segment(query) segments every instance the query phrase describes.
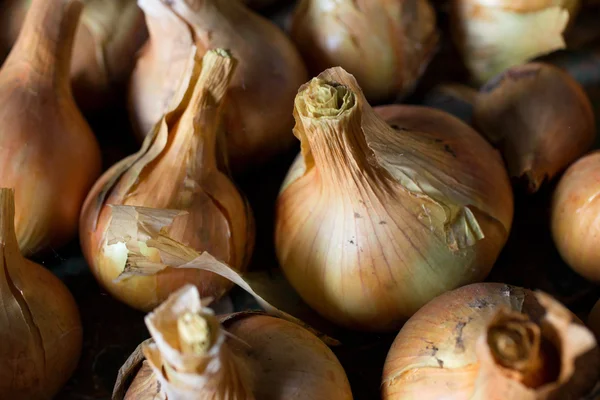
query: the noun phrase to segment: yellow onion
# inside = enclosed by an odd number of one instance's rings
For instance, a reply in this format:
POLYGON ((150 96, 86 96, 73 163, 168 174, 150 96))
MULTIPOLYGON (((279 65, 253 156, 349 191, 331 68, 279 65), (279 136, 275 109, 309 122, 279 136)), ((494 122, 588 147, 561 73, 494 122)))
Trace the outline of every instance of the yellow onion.
POLYGON ((593 335, 568 309, 546 294, 497 283, 482 283, 467 286, 444 294, 433 300, 421 309, 403 326, 390 349, 384 366, 382 390, 384 400, 418 399, 423 400, 447 399, 498 400, 577 399, 589 392, 600 377, 600 353, 593 335))
POLYGON ((214 48, 224 48, 229 50, 239 63, 228 91, 228 103, 225 114, 229 160, 234 170, 243 171, 245 167, 259 163, 289 147, 293 142, 291 131, 293 120, 290 112, 297 89, 306 79, 306 71, 299 54, 286 36, 272 23, 246 8, 240 1, 222 0, 175 0, 167 2, 156 0, 140 0, 139 4, 145 12, 150 38, 141 52, 130 82, 130 115, 138 137, 143 138, 159 120, 171 101, 174 89, 179 86, 189 50, 194 43, 201 53, 214 48))
POLYGON ((600 300, 598 300, 598 301, 593 308, 589 315, 588 320, 588 325, 590 328, 595 334, 597 339, 600 339, 600 300))
POLYGON ((570 20, 579 9, 580 0, 457 0, 452 2, 452 29, 456 43, 463 56, 464 62, 477 82, 482 83, 510 67, 565 47, 563 34, 570 20))
POLYGON ((552 178, 583 154, 591 146, 595 136, 595 122, 592 107, 588 98, 582 87, 567 73, 556 67, 541 63, 530 63, 525 65, 510 68, 484 85, 476 97, 474 109, 474 123, 503 154, 508 166, 509 174, 513 177, 523 179, 531 192, 537 191, 543 182, 552 178))
POLYGON ((81 229, 81 240, 83 251, 95 277, 114 296, 133 307, 143 310, 151 310, 167 298, 169 294, 186 283, 192 283, 199 287, 203 296, 218 299, 232 286, 226 279, 205 271, 169 268, 169 261, 159 254, 154 240, 159 233, 174 247, 187 247, 195 251, 206 251, 239 271, 246 268, 253 244, 253 222, 249 207, 227 174, 220 169, 218 160, 222 160, 223 132, 221 128, 225 106, 224 100, 234 69, 235 60, 224 50, 210 50, 201 60, 193 47, 188 54, 185 83, 177 90, 171 109, 152 130, 140 151, 117 164, 103 175, 91 191, 82 210, 81 229))
POLYGON ((349 382, 341 365, 331 350, 314 335, 300 326, 278 318, 256 313, 241 313, 225 317, 222 326, 211 310, 202 306, 197 289, 189 284, 172 295, 168 300, 147 316, 145 320, 153 340, 142 344, 142 351, 146 359, 123 397, 113 395, 113 399, 139 400, 163 398, 182 400, 220 399, 261 400, 286 400, 299 398, 309 400, 348 400, 352 398, 349 382))
POLYGON ((78 0, 34 0, 18 40, 0 71, 0 167, 0 186, 16 188, 16 229, 19 245, 26 256, 53 247, 58 247, 72 239, 76 232, 80 208, 89 189, 100 172, 100 153, 95 137, 73 101, 69 79, 69 66, 74 36, 82 6, 78 0))
POLYGON ((428 0, 335 0, 301 0, 292 19, 291 35, 307 63, 311 71, 315 75, 329 67, 341 66, 356 77, 368 100, 372 102, 381 102, 389 99, 396 95, 403 95, 411 92, 435 51, 438 40, 435 12, 428 0))
POLYGON ((389 106, 378 109, 379 115, 370 107, 355 79, 341 68, 331 68, 300 88, 294 110, 296 121, 295 134, 301 141, 302 151, 284 181, 276 206, 276 252, 285 275, 306 303, 329 320, 348 328, 375 331, 396 329, 420 307, 437 295, 462 285, 481 280, 487 275, 505 242, 512 222, 513 202, 509 181, 500 157, 486 141, 467 125, 446 113, 423 107, 389 106))
POLYGON ((19 250, 14 225, 15 202, 13 189, 0 188, 0 195, 0 358, 0 398, 8 400, 26 400, 50 399, 57 393, 70 377, 78 363, 82 345, 82 329, 78 309, 72 296, 63 283, 44 267, 26 259, 19 250))
POLYGON ((595 239, 600 233, 600 221, 598 217, 598 205, 600 190, 600 152, 596 151, 580 159, 571 166, 562 177, 553 196, 551 214, 551 228, 554 241, 561 256, 575 271, 586 278, 595 282, 600 282, 600 249, 595 239))
MULTIPOLYGON (((82 0, 84 7, 75 39, 70 72, 74 96, 79 106, 87 110, 97 109, 105 106, 112 100, 115 93, 128 78, 134 66, 137 51, 148 37, 142 12, 137 5, 136 0, 82 0)), ((1 39, 3 48, 10 48, 17 37, 27 10, 32 0, 8 0, 1 19, 3 30, 1 39)))

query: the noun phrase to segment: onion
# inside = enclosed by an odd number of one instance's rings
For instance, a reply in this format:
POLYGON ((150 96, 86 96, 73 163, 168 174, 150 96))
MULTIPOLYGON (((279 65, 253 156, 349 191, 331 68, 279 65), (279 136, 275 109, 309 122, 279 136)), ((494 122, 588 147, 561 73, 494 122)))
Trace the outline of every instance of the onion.
MULTIPOLYGON (((203 308, 196 288, 189 284, 178 291, 145 319, 153 340, 142 344, 142 350, 146 359, 123 398, 129 400, 164 398, 183 400, 192 399, 238 399, 285 400, 299 398, 310 400, 341 400, 352 399, 350 387, 344 371, 332 351, 314 335, 298 325, 278 318, 254 313, 242 313, 226 317, 222 326, 209 308, 203 308)), ((117 394, 113 399, 121 399, 117 394)))
MULTIPOLYGON (((105 107, 114 100, 114 96, 129 77, 134 66, 136 53, 148 36, 142 13, 135 0, 83 0, 84 8, 75 39, 70 72, 74 95, 78 105, 88 111, 105 107)), ((27 10, 32 0, 6 0, 0 21, 3 31, 1 35, 2 47, 9 49, 16 39, 20 30, 27 10)))
POLYGON ((578 11, 580 0, 457 0, 452 2, 452 25, 454 38, 468 68, 476 81, 482 83, 510 67, 565 47, 563 35, 570 19, 578 11))
POLYGON ((0 71, 0 163, 0 186, 14 188, 16 192, 16 231, 20 247, 26 256, 54 247, 59 247, 73 238, 76 233, 80 209, 86 194, 100 172, 101 163, 98 145, 92 132, 76 106, 72 97, 69 79, 69 66, 74 37, 81 10, 81 3, 76 0, 34 0, 25 20, 20 36, 0 71))
POLYGON ((578 398, 590 391, 600 376, 600 353, 593 335, 566 308, 546 294, 497 283, 482 283, 467 286, 444 294, 433 300, 417 312, 402 328, 389 351, 384 367, 382 388, 384 400, 399 399, 457 399, 490 400, 511 399, 518 400, 578 398))
POLYGON ((551 226, 553 239, 562 258, 578 273, 586 278, 595 282, 600 282, 600 249, 595 239, 600 232, 600 222, 598 218, 598 193, 600 193, 600 176, 598 172, 600 165, 600 152, 596 151, 580 159, 571 166, 562 177, 553 196, 551 214, 551 226))
POLYGON ((234 70, 235 60, 224 50, 211 50, 200 60, 194 46, 188 54, 184 83, 176 92, 172 108, 153 129, 139 152, 121 161, 103 175, 89 194, 83 209, 80 228, 82 248, 95 277, 115 297, 137 309, 150 310, 166 299, 170 293, 187 283, 194 283, 200 288, 202 296, 217 299, 224 295, 232 285, 229 281, 211 273, 187 268, 176 269, 168 267, 176 250, 207 251, 236 270, 244 270, 248 263, 254 243, 253 219, 249 206, 218 162, 224 158, 223 147, 224 133, 221 129, 225 107, 225 95, 234 70), (169 247, 170 258, 163 258, 158 252, 161 245, 169 247))
POLYGON ((24 258, 20 253, 14 229, 14 216, 15 208, 13 189, 0 188, 0 371, 0 399, 25 399, 29 400, 48 399, 56 395, 74 371, 80 355, 82 344, 82 328, 78 310, 74 299, 64 284, 45 268, 24 258))
POLYGON ((234 170, 240 172, 253 165, 264 162, 270 157, 290 147, 294 143, 291 131, 293 120, 290 112, 297 89, 306 79, 306 71, 298 52, 284 34, 272 23, 246 8, 240 1, 224 0, 175 0, 167 2, 156 0, 139 0, 145 15, 151 38, 142 50, 131 79, 130 90, 130 115, 139 138, 143 138, 160 119, 171 102, 174 89, 179 87, 188 52, 194 43, 203 54, 207 49, 222 48, 228 49, 239 63, 228 91, 229 102, 225 114, 229 159, 234 170))
POLYGON ((297 122, 294 132, 301 142, 302 152, 288 173, 276 204, 276 252, 285 275, 306 303, 332 322, 353 329, 380 331, 396 329, 420 307, 439 294, 465 284, 482 280, 490 270, 506 240, 511 226, 513 210, 512 191, 501 159, 488 143, 467 125, 445 113, 424 107, 394 106, 380 108, 377 115, 366 101, 355 79, 341 68, 331 68, 300 88, 294 113, 297 122))
POLYGON ((548 64, 538 63, 530 63, 525 65, 510 68, 484 85, 477 95, 474 108, 474 123, 487 137, 492 143, 502 150, 511 177, 519 178, 525 181, 530 192, 536 192, 544 181, 552 178, 589 149, 595 137, 595 122, 591 103, 583 89, 570 75, 558 68, 548 64))
POLYGON ((315 75, 329 67, 340 66, 354 75, 361 86, 367 99, 372 102, 380 102, 391 99, 395 95, 404 95, 411 92, 435 51, 438 40, 435 13, 428 0, 338 0, 334 2, 330 0, 301 0, 292 19, 291 35, 307 63, 311 71, 315 75))

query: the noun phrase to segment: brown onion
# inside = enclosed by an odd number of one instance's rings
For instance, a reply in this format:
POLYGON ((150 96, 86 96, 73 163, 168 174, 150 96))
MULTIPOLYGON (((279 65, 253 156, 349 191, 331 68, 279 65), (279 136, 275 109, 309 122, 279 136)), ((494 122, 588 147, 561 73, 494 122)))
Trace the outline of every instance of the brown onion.
POLYGON ((595 122, 591 103, 583 89, 570 75, 558 68, 548 64, 538 63, 531 63, 510 68, 484 85, 477 95, 474 108, 474 123, 496 147, 500 148, 507 163, 510 176, 526 181, 529 192, 536 192, 544 181, 552 178, 580 156, 591 146, 595 136, 595 122))
POLYGON ((304 301, 327 319, 348 328, 375 331, 395 330, 420 307, 439 294, 465 284, 482 280, 487 275, 506 240, 512 223, 513 201, 509 181, 501 159, 495 150, 475 131, 449 114, 423 107, 393 106, 379 108, 376 113, 367 102, 354 77, 340 68, 332 68, 302 86, 296 99, 294 133, 300 139, 302 150, 282 186, 276 206, 276 252, 284 273, 304 301))
POLYGON ((246 8, 240 1, 224 0, 176 0, 165 2, 158 0, 141 0, 140 5, 145 12, 151 38, 143 48, 132 76, 130 87, 130 113, 133 124, 139 138, 143 138, 159 120, 171 101, 175 88, 179 87, 187 55, 192 45, 196 45, 202 55, 207 49, 222 48, 228 49, 239 63, 228 93, 229 100, 225 118, 229 158, 233 169, 239 172, 250 166, 263 162, 270 157, 290 147, 294 141, 291 132, 294 122, 290 112, 297 89, 306 79, 306 70, 298 53, 291 42, 274 24, 246 8))
POLYGON ((0 158, 0 186, 14 188, 16 192, 16 231, 20 246, 25 255, 60 246, 73 238, 76 233, 80 208, 89 189, 100 172, 100 152, 95 137, 74 102, 69 81, 69 69, 74 37, 81 10, 81 3, 76 0, 34 0, 25 20, 20 36, 0 72, 0 158))
POLYGON ((329 67, 341 66, 356 77, 369 102, 380 102, 391 99, 394 95, 404 95, 411 92, 435 51, 438 40, 435 13, 428 0, 335 0, 301 0, 298 5, 292 21, 291 34, 314 76, 329 67))
POLYGON ((600 152, 596 151, 580 159, 571 166, 562 177, 554 193, 551 212, 551 228, 554 241, 563 259, 578 273, 586 278, 595 282, 600 282, 600 250, 596 238, 600 233, 600 225, 598 204, 600 191, 600 152))
POLYGON ((441 295, 419 310, 402 328, 389 351, 384 367, 382 389, 384 400, 421 399, 526 400, 578 398, 590 391, 600 376, 600 353, 593 335, 578 319, 563 306, 546 294, 497 283, 481 283, 467 286, 441 295))
POLYGON ((88 263, 98 281, 115 297, 133 307, 148 311, 159 305, 171 293, 188 282, 200 287, 202 296, 217 299, 224 295, 233 285, 229 281, 209 272, 187 268, 172 268, 172 252, 167 251, 170 257, 161 257, 159 250, 165 248, 207 252, 239 271, 247 268, 254 242, 254 229, 251 211, 246 201, 219 163, 223 158, 224 133, 222 125, 228 87, 236 62, 226 51, 220 49, 208 51, 201 60, 193 47, 188 54, 184 83, 176 92, 172 106, 146 139, 140 151, 115 165, 101 177, 89 194, 82 211, 81 226, 81 244, 88 263))

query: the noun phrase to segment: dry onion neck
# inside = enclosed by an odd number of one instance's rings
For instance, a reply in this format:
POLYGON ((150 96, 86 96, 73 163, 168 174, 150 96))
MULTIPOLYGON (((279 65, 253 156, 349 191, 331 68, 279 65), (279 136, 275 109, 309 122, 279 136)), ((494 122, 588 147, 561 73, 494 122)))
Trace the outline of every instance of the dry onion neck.
POLYGON ((551 343, 543 337, 540 327, 529 319, 527 315, 514 312, 499 311, 490 326, 487 333, 487 341, 492 355, 496 363, 502 367, 505 374, 531 388, 536 388, 556 380, 558 376, 558 353, 551 343))
POLYGON ((185 400, 190 399, 253 399, 248 370, 246 362, 233 354, 226 343, 226 338, 218 320, 210 309, 202 307, 196 286, 187 285, 175 293, 152 313, 146 317, 146 323, 155 341, 143 347, 143 352, 159 380, 164 386, 164 391, 169 398, 185 400))

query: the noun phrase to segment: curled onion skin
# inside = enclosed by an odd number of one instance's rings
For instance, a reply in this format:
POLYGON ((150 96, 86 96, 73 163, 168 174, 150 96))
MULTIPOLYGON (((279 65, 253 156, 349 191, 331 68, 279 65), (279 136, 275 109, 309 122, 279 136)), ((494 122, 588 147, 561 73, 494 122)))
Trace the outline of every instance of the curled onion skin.
POLYGON ((600 222, 598 218, 598 195, 600 191, 600 175, 598 171, 600 164, 600 152, 596 151, 580 159, 569 168, 561 178, 553 196, 551 212, 551 226, 553 239, 561 256, 571 268, 584 277, 595 282, 600 282, 600 250, 595 239, 600 232, 600 222))
POLYGON ((139 3, 145 11, 150 34, 150 38, 141 51, 130 82, 129 97, 130 114, 136 135, 141 139, 147 135, 151 128, 160 118, 170 103, 174 88, 179 85, 186 52, 193 44, 202 52, 216 48, 228 49, 239 62, 228 93, 228 102, 224 122, 227 133, 228 157, 233 171, 242 172, 289 148, 294 142, 292 133, 293 119, 290 112, 297 89, 307 78, 306 68, 296 48, 280 29, 272 23, 249 9, 240 0, 177 0, 166 2, 159 0, 143 0, 139 3))
POLYGON ((446 113, 422 107, 396 106, 381 108, 376 113, 368 104, 353 77, 340 68, 332 68, 302 87, 296 101, 295 117, 297 122, 294 132, 301 141, 302 150, 282 186, 276 207, 276 252, 284 274, 306 303, 330 321, 351 329, 381 331, 396 329, 421 306, 437 295, 464 284, 481 280, 487 275, 506 240, 512 221, 513 205, 512 192, 501 158, 484 139, 468 126, 446 113))
MULTIPOLYGON (((314 335, 300 326, 288 321, 254 312, 240 313, 222 316, 220 324, 211 311, 199 306, 197 289, 191 286, 184 286, 145 319, 154 340, 145 342, 140 346, 146 358, 123 398, 127 400, 142 400, 168 397, 180 400, 236 399, 287 400, 295 399, 320 400, 351 400, 352 396, 349 383, 343 369, 332 351, 314 335), (192 329, 182 330, 182 319, 192 329)), ((118 395, 114 400, 122 400, 118 395)))
POLYGON ((369 102, 381 102, 390 99, 397 95, 405 95, 411 92, 428 64, 436 49, 438 41, 435 12, 428 0, 414 0, 410 1, 398 0, 301 0, 297 6, 291 25, 291 35, 307 63, 314 76, 329 67, 340 66, 355 76, 369 102))
POLYGON ((69 68, 74 37, 81 11, 80 1, 58 0, 36 0, 29 11, 19 37, 8 58, 0 71, 0 117, 3 122, 0 130, 0 186, 14 188, 16 197, 16 231, 21 249, 26 256, 62 246, 76 235, 80 209, 88 191, 100 173, 101 161, 99 148, 92 131, 76 106, 72 96, 69 78, 69 68))
MULTIPOLYGON (((598 346, 592 335, 573 314, 549 296, 520 288, 498 283, 480 283, 463 287, 439 296, 421 309, 403 326, 390 349, 384 366, 382 392, 384 400, 417 399, 499 399, 513 398, 518 400, 561 398, 578 398, 590 391, 600 376, 598 346), (496 322, 509 315, 514 319, 503 326, 508 337, 517 338, 511 327, 522 329, 528 324, 543 342, 539 355, 544 356, 541 363, 531 365, 533 369, 520 372, 516 369, 516 359, 504 368, 492 354, 498 344, 511 342, 490 342, 496 322), (543 376, 541 383, 533 384, 523 376, 543 376)), ((523 343, 517 341, 518 350, 529 357, 523 343)), ((537 359, 526 358, 523 362, 537 359)))

